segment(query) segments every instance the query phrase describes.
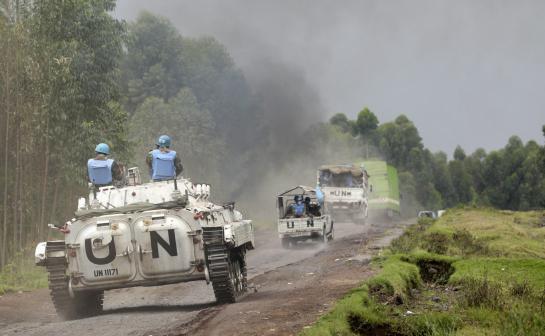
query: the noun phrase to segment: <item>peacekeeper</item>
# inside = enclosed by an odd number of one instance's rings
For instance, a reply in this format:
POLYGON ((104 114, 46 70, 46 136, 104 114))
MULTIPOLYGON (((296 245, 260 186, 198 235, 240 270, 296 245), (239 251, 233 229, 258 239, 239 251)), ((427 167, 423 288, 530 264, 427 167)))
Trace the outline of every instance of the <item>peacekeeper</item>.
POLYGON ((171 143, 170 137, 166 135, 161 135, 156 143, 160 148, 150 151, 145 159, 151 172, 153 181, 160 181, 174 179, 183 172, 183 167, 180 160, 175 151, 170 149, 171 143))
POLYGON ((292 205, 293 209, 294 215, 298 218, 303 216, 305 212, 305 204, 303 203, 302 196, 296 195, 294 198, 295 203, 292 205))
POLYGON ((95 149, 95 158, 89 159, 87 164, 89 181, 97 188, 99 187, 112 185, 114 181, 123 181, 123 171, 121 166, 114 160, 107 157, 110 155, 110 147, 105 143, 99 143, 95 149))
POLYGON ((153 171, 152 166, 150 163, 152 160, 152 152, 156 149, 159 149, 160 147, 156 140, 155 149, 154 149, 149 150, 148 154, 146 158, 146 162, 148 165, 149 175, 151 179, 153 175, 153 171))

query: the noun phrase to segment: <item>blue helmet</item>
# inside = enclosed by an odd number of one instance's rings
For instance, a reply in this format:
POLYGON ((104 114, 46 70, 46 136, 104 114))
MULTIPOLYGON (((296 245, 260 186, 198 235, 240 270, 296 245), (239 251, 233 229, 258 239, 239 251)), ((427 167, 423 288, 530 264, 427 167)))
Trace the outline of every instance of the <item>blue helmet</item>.
POLYGON ((105 143, 101 143, 96 146, 95 151, 97 153, 105 154, 106 155, 110 155, 110 150, 109 146, 105 143))
POLYGON ((161 147, 170 147, 171 143, 171 140, 169 136, 167 135, 162 135, 158 138, 157 143, 157 145, 161 147))

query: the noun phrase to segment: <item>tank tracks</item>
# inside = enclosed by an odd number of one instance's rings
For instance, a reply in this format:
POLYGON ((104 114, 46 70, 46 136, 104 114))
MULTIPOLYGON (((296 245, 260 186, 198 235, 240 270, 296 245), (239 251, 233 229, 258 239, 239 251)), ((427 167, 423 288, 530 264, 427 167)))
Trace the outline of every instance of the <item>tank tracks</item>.
POLYGON ((244 247, 232 248, 225 243, 224 238, 223 227, 209 227, 203 229, 203 237, 205 248, 206 260, 215 295, 217 302, 221 304, 228 303, 234 303, 247 289, 247 272, 245 258, 245 251, 244 247))
MULTIPOLYGON (((75 297, 71 297, 69 293, 69 279, 66 274, 67 264, 66 257, 48 257, 46 260, 46 269, 49 274, 48 279, 51 299, 59 316, 67 320, 96 315, 102 312, 104 295, 104 291, 98 291, 75 293, 75 297)), ((65 252, 65 241, 52 241, 47 243, 46 253, 55 252, 65 252)))

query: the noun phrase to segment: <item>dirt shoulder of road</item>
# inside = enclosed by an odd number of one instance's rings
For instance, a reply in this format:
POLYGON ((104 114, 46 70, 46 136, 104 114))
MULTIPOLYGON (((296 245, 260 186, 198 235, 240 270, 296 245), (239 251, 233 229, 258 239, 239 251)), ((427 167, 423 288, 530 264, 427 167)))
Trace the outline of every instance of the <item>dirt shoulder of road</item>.
POLYGON ((354 235, 334 241, 328 247, 309 258, 256 276, 250 282, 257 292, 249 293, 239 302, 235 304, 209 308, 190 325, 181 325, 172 329, 145 333, 155 335, 159 334, 172 336, 185 335, 205 335, 209 336, 222 335, 295 335, 330 310, 336 301, 373 274, 374 270, 369 265, 372 256, 382 247, 388 245, 391 239, 401 235, 402 227, 386 229, 377 228, 364 234, 354 235))

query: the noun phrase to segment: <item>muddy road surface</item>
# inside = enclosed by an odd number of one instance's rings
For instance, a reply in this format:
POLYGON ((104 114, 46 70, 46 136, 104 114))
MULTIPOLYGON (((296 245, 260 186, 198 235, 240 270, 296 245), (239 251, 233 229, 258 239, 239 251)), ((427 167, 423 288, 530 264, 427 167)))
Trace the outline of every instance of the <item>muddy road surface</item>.
POLYGON ((22 293, 0 296, 0 335, 20 335, 53 336, 76 335, 86 336, 97 335, 111 336, 118 335, 288 335, 295 334, 327 311, 332 303, 371 274, 368 262, 372 253, 400 234, 407 223, 397 223, 393 225, 378 224, 362 226, 350 223, 340 223, 335 225, 335 240, 327 246, 311 243, 288 250, 282 249, 275 230, 256 230, 257 249, 247 254, 250 290, 238 303, 230 305, 216 305, 212 288, 203 281, 156 287, 135 288, 106 291, 104 313, 99 316, 73 321, 61 321, 56 314, 46 289, 22 293))

